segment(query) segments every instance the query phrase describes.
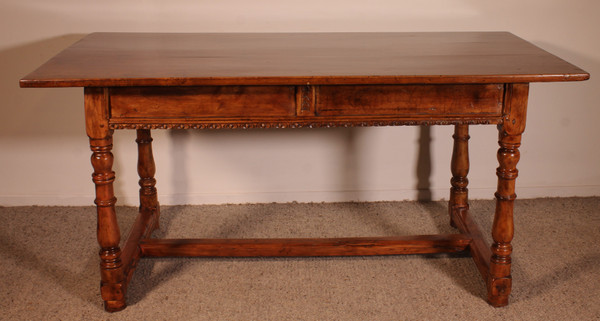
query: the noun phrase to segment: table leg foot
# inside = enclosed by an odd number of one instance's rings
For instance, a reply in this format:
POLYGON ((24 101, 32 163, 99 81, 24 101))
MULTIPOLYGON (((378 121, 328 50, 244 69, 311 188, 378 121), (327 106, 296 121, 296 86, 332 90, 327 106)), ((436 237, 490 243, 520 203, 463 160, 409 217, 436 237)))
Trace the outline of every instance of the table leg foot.
POLYGON ((124 310, 127 306, 124 300, 122 301, 104 301, 104 305, 105 311, 110 312, 116 312, 124 310))
POLYGON ((495 307, 502 307, 508 305, 508 300, 511 288, 512 279, 509 276, 504 278, 496 279, 491 280, 488 290, 488 303, 495 307))

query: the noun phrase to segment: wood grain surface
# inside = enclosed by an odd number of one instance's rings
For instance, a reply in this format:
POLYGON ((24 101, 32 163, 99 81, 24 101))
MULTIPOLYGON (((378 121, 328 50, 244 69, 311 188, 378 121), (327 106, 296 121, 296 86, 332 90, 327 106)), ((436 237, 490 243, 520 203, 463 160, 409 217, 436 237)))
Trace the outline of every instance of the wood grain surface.
POLYGON ((525 128, 529 82, 586 80, 588 73, 509 33, 501 32, 467 32, 463 33, 335 33, 291 34, 173 34, 97 33, 88 35, 21 80, 21 87, 84 87, 86 130, 90 140, 97 209, 97 235, 100 248, 101 292, 107 311, 119 311, 126 307, 125 295, 137 263, 144 256, 213 256, 222 257, 387 255, 445 253, 469 250, 487 286, 488 303, 497 307, 507 305, 512 286, 511 265, 515 187, 522 134, 525 128), (456 124, 451 167, 452 176, 449 209, 451 223, 461 234, 319 239, 150 239, 151 232, 158 227, 159 211, 150 128, 253 128, 413 125, 430 125, 434 124, 456 124), (497 202, 492 229, 492 246, 488 245, 481 231, 468 214, 468 124, 497 124, 499 133, 497 202), (115 206, 112 142, 113 129, 137 129, 140 213, 122 250, 115 206))
POLYGON ((21 87, 74 87, 234 85, 366 84, 451 83, 504 83, 582 80, 589 78, 589 73, 507 32, 440 32, 436 33, 314 33, 166 34, 144 33, 92 33, 59 54, 20 81, 21 87))

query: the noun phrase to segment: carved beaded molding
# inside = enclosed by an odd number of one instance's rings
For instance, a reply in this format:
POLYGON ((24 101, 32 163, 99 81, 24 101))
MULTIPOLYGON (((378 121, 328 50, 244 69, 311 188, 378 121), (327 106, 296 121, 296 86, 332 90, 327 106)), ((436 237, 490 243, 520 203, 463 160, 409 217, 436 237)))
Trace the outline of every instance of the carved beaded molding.
POLYGON ((110 129, 240 129, 263 128, 318 128, 341 127, 389 126, 403 126, 426 125, 465 125, 488 124, 496 124, 502 122, 494 119, 476 119, 474 120, 396 120, 374 121, 348 121, 326 122, 297 122, 292 121, 288 122, 251 122, 229 123, 200 123, 196 122, 190 123, 148 123, 144 124, 136 123, 116 123, 110 124, 110 129))

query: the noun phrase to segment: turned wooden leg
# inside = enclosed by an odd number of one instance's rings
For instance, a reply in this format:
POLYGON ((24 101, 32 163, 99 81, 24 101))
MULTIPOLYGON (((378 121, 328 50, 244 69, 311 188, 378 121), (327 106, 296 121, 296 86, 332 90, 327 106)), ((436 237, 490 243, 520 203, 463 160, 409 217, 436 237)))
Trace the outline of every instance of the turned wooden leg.
POLYGON ((468 141, 470 137, 468 133, 469 129, 468 125, 455 125, 455 129, 453 137, 454 141, 451 165, 452 176, 449 203, 450 225, 456 228, 456 224, 454 221, 454 217, 462 215, 463 212, 468 210, 468 191, 467 187, 468 183, 467 175, 469 170, 469 162, 468 141))
POLYGON ((85 88, 85 100, 86 131, 90 140, 90 147, 92 152, 91 161, 94 170, 92 177, 95 187, 96 196, 95 203, 97 207, 97 237, 100 248, 101 294, 107 311, 118 311, 125 308, 125 277, 121 258, 120 239, 120 232, 116 216, 115 207, 116 200, 113 189, 113 183, 115 179, 115 174, 112 170, 113 163, 112 146, 112 137, 113 131, 108 128, 108 102, 106 90, 102 88, 85 88))
POLYGON ((115 179, 115 174, 112 170, 113 156, 111 152, 112 146, 112 138, 108 137, 104 139, 90 139, 90 145, 93 153, 91 159, 92 165, 94 169, 93 178, 96 188, 96 196, 95 203, 97 207, 97 238, 100 246, 101 290, 102 297, 105 302, 105 309, 111 311, 117 311, 125 308, 124 293, 124 278, 123 267, 121 259, 121 249, 119 248, 120 236, 120 232, 116 218, 115 207, 116 200, 113 190, 113 183, 115 179))
POLYGON ((138 145, 138 163, 137 168, 140 179, 139 181, 140 189, 139 193, 140 201, 140 212, 144 215, 155 216, 152 218, 154 222, 153 227, 158 229, 160 211, 157 197, 156 180, 154 177, 156 171, 155 166, 152 149, 152 139, 150 130, 146 129, 139 129, 137 132, 137 137, 136 141, 138 145))
POLYGON ((521 142, 521 135, 524 130, 525 124, 528 88, 527 84, 507 85, 504 122, 499 125, 499 145, 498 156, 499 166, 497 170, 498 182, 496 196, 496 207, 492 231, 493 243, 491 247, 492 256, 491 257, 488 284, 488 300, 492 306, 507 306, 512 283, 511 270, 511 259, 512 247, 511 242, 514 234, 513 215, 513 208, 516 197, 515 190, 515 183, 518 173, 516 166, 520 157, 519 149, 521 142))

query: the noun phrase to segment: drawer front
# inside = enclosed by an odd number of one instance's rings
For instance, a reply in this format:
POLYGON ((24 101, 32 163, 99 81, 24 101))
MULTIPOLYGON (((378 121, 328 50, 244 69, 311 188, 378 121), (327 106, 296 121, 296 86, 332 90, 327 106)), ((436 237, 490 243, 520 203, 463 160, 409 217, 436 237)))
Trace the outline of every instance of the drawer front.
POLYGON ((150 119, 197 117, 207 118, 214 117, 238 117, 236 118, 271 116, 291 116, 295 115, 296 102, 294 86, 203 86, 201 87, 144 87, 110 88, 111 119, 139 118, 152 118, 150 119))
POLYGON ((501 115, 504 86, 499 84, 479 85, 380 85, 358 86, 349 85, 337 86, 319 86, 316 101, 316 113, 320 116, 402 115, 444 115, 448 116, 457 115, 501 115))

